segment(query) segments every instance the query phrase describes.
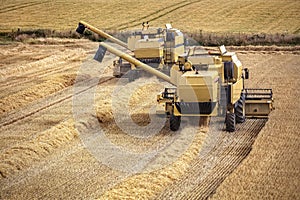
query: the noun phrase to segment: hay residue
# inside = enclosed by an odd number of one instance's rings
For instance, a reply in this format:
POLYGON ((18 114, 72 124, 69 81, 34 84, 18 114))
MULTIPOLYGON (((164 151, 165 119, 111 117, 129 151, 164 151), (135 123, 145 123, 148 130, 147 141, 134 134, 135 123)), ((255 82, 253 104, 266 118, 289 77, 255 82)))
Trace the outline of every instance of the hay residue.
MULTIPOLYGON (((198 130, 193 141, 188 148, 176 161, 169 165, 161 169, 147 173, 142 173, 131 176, 110 190, 104 193, 100 198, 101 199, 151 199, 160 193, 169 185, 180 179, 181 176, 186 172, 189 167, 192 160, 198 156, 200 150, 206 136, 206 131, 198 130)), ((179 134, 184 134, 183 132, 179 134)))
POLYGON ((0 161, 1 159, 0 168, 0 178, 5 178, 11 175, 32 165, 33 163, 42 159, 57 149, 66 145, 74 140, 78 137, 78 134, 74 127, 74 120, 69 119, 39 134, 35 137, 30 140, 24 142, 11 147, 2 151, 0 155, 0 161))
POLYGON ((140 78, 140 79, 121 86, 102 86, 98 88, 96 99, 97 116, 100 122, 102 127, 105 131, 107 138, 115 145, 125 148, 130 151, 138 153, 143 153, 160 149, 162 152, 157 155, 153 161, 148 164, 149 172, 134 175, 128 178, 115 187, 103 194, 102 199, 116 199, 129 198, 133 199, 140 198, 151 198, 158 194, 168 185, 179 179, 186 171, 190 163, 198 154, 207 132, 207 128, 203 126, 201 130, 192 128, 184 128, 181 132, 182 136, 186 134, 195 134, 191 143, 182 137, 179 141, 179 146, 168 146, 170 141, 174 140, 177 134, 169 132, 168 124, 157 134, 148 138, 139 138, 127 134, 115 124, 112 106, 114 99, 117 103, 113 106, 117 106, 121 110, 126 106, 129 108, 128 113, 136 124, 140 126, 147 126, 150 122, 149 112, 152 106, 156 106, 156 97, 159 92, 163 90, 163 85, 154 77, 150 78, 140 78), (118 90, 115 94, 112 92, 118 90))
POLYGON ((0 64, 0 78, 8 78, 12 76, 22 76, 27 75, 29 78, 34 73, 38 74, 42 71, 46 72, 49 71, 53 71, 59 69, 67 68, 69 62, 79 62, 83 61, 86 57, 86 52, 80 48, 76 49, 67 49, 62 51, 54 49, 53 51, 55 51, 54 55, 46 55, 50 52, 42 52, 46 50, 37 46, 33 48, 28 45, 21 44, 9 51, 11 52, 5 52, 7 51, 1 52, 7 57, 4 57, 4 62, 7 62, 7 64, 2 66, 2 68, 0 64), (22 64, 16 64, 14 63, 17 59, 24 60, 22 64))
POLYGON ((3 114, 27 105, 34 101, 35 101, 44 97, 46 97, 56 92, 72 85, 73 85, 75 80, 76 74, 64 74, 66 75, 61 75, 55 76, 45 80, 41 83, 34 86, 5 97, 1 99, 0 100, 0 116, 3 114))
POLYGON ((166 144, 170 139, 170 133, 168 128, 164 127, 158 129, 156 134, 149 138, 145 139, 146 133, 138 129, 147 125, 151 122, 149 114, 149 108, 156 105, 156 96, 161 90, 162 86, 154 76, 150 78, 141 78, 133 82, 127 83, 124 85, 101 85, 97 90, 95 101, 97 117, 103 130, 110 141, 117 146, 124 147, 138 153, 155 149, 159 146, 166 144), (115 122, 117 116, 119 120, 125 119, 121 122, 128 128, 127 132, 115 122), (132 122, 136 127, 129 126, 132 122), (135 137, 130 134, 133 134, 141 137, 135 137), (114 113, 113 111, 113 106, 116 106, 114 113), (120 91, 116 92, 114 91, 120 88, 120 91), (123 108, 127 106, 127 110, 123 108))
POLYGON ((113 109, 119 109, 124 112, 124 107, 127 107, 128 109, 125 114, 129 114, 132 118, 134 122, 138 124, 144 123, 148 124, 150 120, 149 115, 149 110, 151 107, 156 105, 156 95, 163 89, 163 85, 154 77, 149 78, 141 78, 133 82, 127 83, 124 85, 121 83, 117 83, 117 85, 101 86, 97 89, 96 98, 95 102, 97 114, 99 121, 105 123, 113 121, 114 117, 113 109), (114 100, 116 105, 112 105, 114 100), (112 106, 117 106, 117 108, 112 108, 112 106), (117 92, 116 90, 121 90, 117 92))

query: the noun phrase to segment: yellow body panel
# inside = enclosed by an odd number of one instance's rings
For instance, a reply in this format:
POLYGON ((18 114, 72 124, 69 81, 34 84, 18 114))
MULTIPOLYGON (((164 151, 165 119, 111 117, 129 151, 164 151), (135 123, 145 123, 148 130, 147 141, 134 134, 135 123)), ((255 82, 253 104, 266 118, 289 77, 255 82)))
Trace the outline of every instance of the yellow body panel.
POLYGON ((230 85, 231 89, 231 102, 232 104, 236 103, 239 99, 241 95, 241 93, 243 89, 243 79, 239 79, 236 83, 230 85))
POLYGON ((161 58, 163 55, 163 48, 140 48, 142 49, 138 49, 134 51, 136 59, 137 58, 161 58))
POLYGON ((141 38, 141 35, 137 35, 129 37, 127 41, 128 47, 131 51, 134 51, 135 49, 136 43, 143 38, 141 38))
POLYGON ((218 73, 213 71, 202 71, 197 74, 193 71, 191 71, 184 73, 180 78, 178 84, 178 97, 179 95, 181 101, 188 102, 208 102, 213 101, 213 102, 217 101, 218 83, 218 73))
POLYGON ((183 73, 181 72, 178 65, 174 64, 170 70, 170 76, 171 82, 175 85, 179 84, 178 83, 179 78, 181 77, 183 73))
POLYGON ((200 55, 196 56, 192 56, 188 57, 188 60, 194 64, 192 65, 197 65, 210 64, 214 64, 214 56, 200 55))

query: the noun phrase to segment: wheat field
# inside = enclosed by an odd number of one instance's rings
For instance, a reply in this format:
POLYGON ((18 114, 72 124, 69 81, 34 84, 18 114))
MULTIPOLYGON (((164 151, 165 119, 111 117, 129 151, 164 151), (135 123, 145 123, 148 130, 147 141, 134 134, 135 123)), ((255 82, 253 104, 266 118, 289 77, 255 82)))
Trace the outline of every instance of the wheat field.
MULTIPOLYGON (((205 198, 222 199, 256 198, 263 199, 299 199, 299 135, 299 106, 295 103, 300 94, 297 92, 299 71, 299 48, 285 47, 270 48, 260 47, 235 47, 241 60, 251 71, 251 78, 246 82, 247 87, 256 87, 273 88, 276 109, 271 114, 269 120, 247 119, 246 123, 237 126, 237 131, 231 134, 222 131, 223 119, 212 119, 210 127, 196 127, 184 120, 182 129, 176 133, 170 132, 166 125, 159 133, 148 138, 139 138, 127 134, 118 126, 113 110, 112 94, 118 84, 119 79, 112 77, 111 57, 109 53, 102 79, 89 86, 101 68, 93 62, 91 66, 85 66, 86 74, 79 73, 79 68, 87 57, 91 57, 97 48, 97 43, 86 40, 42 38, 35 44, 17 43, 3 46, 0 51, 1 62, 0 97, 0 198, 5 199, 32 199, 36 198, 55 199, 99 198, 104 199, 152 199, 201 199, 205 198), (117 146, 138 153, 151 151, 168 146, 149 163, 149 168, 162 165, 162 168, 133 174, 116 169, 98 161, 84 144, 82 137, 89 136, 89 129, 101 126, 107 139, 117 146), (95 88, 95 115, 88 115, 79 119, 74 116, 74 108, 82 109, 88 106, 86 96, 90 88, 95 88), (75 79, 78 85, 79 91, 74 91, 75 79), (79 99, 78 105, 73 102, 75 97, 79 99), (175 145, 169 145, 175 139, 175 145)), ((119 106, 123 107, 128 99, 132 120, 141 126, 147 125, 150 120, 148 113, 150 107, 155 103, 156 95, 163 87, 155 77, 140 79, 125 85, 126 89, 119 92, 119 106), (140 86, 132 93, 128 92, 135 86, 140 86)), ((101 145, 110 156, 114 156, 115 152, 101 145)))
POLYGON ((176 27, 185 32, 201 31, 222 32, 269 33, 281 33, 298 34, 300 30, 300 5, 298 0, 290 0, 284 1, 276 0, 272 1, 268 0, 238 0, 234 1, 218 0, 196 0, 192 1, 174 0, 173 1, 165 0, 158 1, 152 0, 145 1, 131 0, 122 0, 100 1, 95 0, 83 1, 75 0, 57 1, 59 0, 49 1, 44 0, 38 1, 32 1, 18 0, 14 1, 2 0, 0 8, 0 31, 9 31, 19 29, 32 29, 73 30, 79 20, 84 20, 102 29, 109 30, 122 30, 140 27, 142 22, 149 21, 151 25, 160 27, 167 23, 171 23, 176 27))
MULTIPOLYGON (((132 82, 128 82, 122 87, 118 85, 121 80, 112 76, 113 70, 111 64, 115 56, 107 52, 102 65, 91 60, 99 44, 85 39, 33 38, 28 42, 17 42, 1 45, 0 52, 0 199, 300 199, 300 167, 299 149, 300 145, 299 128, 299 82, 300 46, 264 46, 227 47, 236 52, 243 65, 250 69, 250 79, 246 81, 246 87, 273 88, 276 109, 270 115, 269 119, 247 119, 245 123, 237 125, 237 131, 230 134, 222 130, 224 119, 219 117, 211 119, 210 126, 184 119, 180 130, 174 133, 169 130, 167 121, 158 133, 149 137, 139 137, 146 133, 139 128, 150 124, 152 119, 149 111, 156 102, 156 95, 168 84, 153 77, 144 77, 132 82), (98 154, 93 154, 88 142, 97 138, 92 131, 100 127, 104 132, 104 138, 121 149, 125 149, 134 155, 158 151, 138 173, 118 169, 122 165, 127 169, 137 160, 113 160, 114 157, 119 158, 115 149, 108 145, 95 144, 102 148, 98 154), (119 126, 114 110, 115 105, 113 99, 117 99, 117 105, 121 108, 126 106, 126 101, 130 108, 128 112, 133 122, 139 126, 131 127, 130 135, 119 126), (99 161, 97 155, 108 160, 99 161), (88 101, 90 96, 94 98, 92 103, 88 101), (89 104, 93 105, 91 114, 89 104)), ((300 22, 300 5, 298 1, 265 1, 261 0, 245 1, 205 0, 201 1, 165 0, 158 1, 116 0, 92 0, 84 2, 79 0, 49 1, 2 0, 0 7, 0 32, 22 29, 74 30, 79 20, 84 20, 102 29, 120 31, 140 27, 141 22, 148 21, 154 26, 162 26, 166 23, 171 23, 184 32, 196 32, 202 31, 226 33, 282 33, 299 34, 300 22)), ((205 47, 209 50, 217 50, 213 47, 205 47)), ((126 125, 127 119, 121 118, 126 125)))

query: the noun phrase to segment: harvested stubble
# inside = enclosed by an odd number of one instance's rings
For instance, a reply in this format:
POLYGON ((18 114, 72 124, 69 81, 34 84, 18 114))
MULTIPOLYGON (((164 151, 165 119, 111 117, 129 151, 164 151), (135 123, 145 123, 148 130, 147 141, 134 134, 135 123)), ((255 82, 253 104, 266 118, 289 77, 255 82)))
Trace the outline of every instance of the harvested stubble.
MULTIPOLYGON (((161 153, 147 165, 145 171, 131 176, 103 194, 101 198, 106 199, 108 198, 113 199, 132 198, 130 199, 141 198, 151 198, 163 191, 166 186, 171 184, 183 174, 184 174, 190 163, 198 154, 207 132, 207 126, 203 127, 200 130, 189 125, 181 130, 180 133, 170 133, 166 126, 157 134, 151 137, 143 138, 138 138, 128 135, 121 130, 114 122, 112 107, 112 100, 107 98, 116 88, 113 86, 105 87, 101 86, 98 90, 97 101, 97 115, 102 124, 107 136, 111 142, 118 146, 122 146, 130 151, 138 153, 143 153, 157 149, 164 148, 161 153), (173 140, 177 137, 177 144, 172 146, 169 142, 173 140), (187 135, 194 136, 190 141, 187 135), (163 145, 170 145, 166 147, 163 145)), ((118 92, 116 96, 119 108, 123 108, 127 102, 130 109, 129 114, 134 122, 140 125, 145 126, 151 122, 148 114, 151 106, 155 103, 157 94, 162 90, 162 86, 156 78, 142 78, 134 82, 129 83, 118 92), (134 93, 128 95, 132 88, 134 93)))
POLYGON ((72 74, 68 75, 60 75, 56 77, 52 77, 51 79, 46 80, 43 82, 30 88, 28 88, 17 93, 5 97, 1 99, 0 100, 0 115, 19 108, 25 106, 34 101, 50 95, 66 87, 73 85, 76 76, 75 74, 72 74))
MULTIPOLYGON (((201 146, 206 136, 206 131, 197 130, 197 132, 193 141, 183 154, 173 162, 160 169, 147 173, 146 172, 137 174, 129 177, 119 184, 106 192, 99 199, 120 199, 124 198, 135 199, 139 198, 146 199, 153 198, 163 191, 167 187, 180 178, 187 170, 192 160, 198 156, 201 146)), ((192 128, 185 128, 180 134, 192 134, 193 131, 196 131, 192 128)), ((171 149, 175 155, 177 152, 171 149)), ((162 159, 171 159, 166 157, 162 159)))
POLYGON ((299 153, 300 143, 299 130, 300 128, 299 123, 300 117, 299 113, 300 109, 298 102, 299 94, 299 57, 296 55, 290 55, 282 54, 279 52, 271 57, 269 54, 263 55, 251 56, 252 60, 248 58, 250 54, 241 56, 243 57, 248 56, 247 62, 252 63, 255 69, 253 77, 257 77, 250 84, 252 86, 256 84, 270 85, 273 89, 276 109, 271 114, 268 121, 263 129, 258 136, 249 155, 244 161, 224 182, 218 189, 212 199, 218 199, 222 198, 229 199, 241 198, 246 199, 299 199, 300 173, 300 158, 299 153), (274 63, 270 68, 268 62, 274 63), (262 63, 265 59, 267 62, 262 63))
MULTIPOLYGON (((2 143, 8 144, 1 151, 11 153, 11 160, 6 157, 1 158, 7 165, 1 165, 1 170, 5 168, 3 173, 9 178, 0 178, 1 188, 0 194, 2 199, 23 199, 46 198, 52 199, 79 198, 98 198, 104 192, 102 198, 158 198, 162 192, 162 196, 170 198, 170 194, 181 193, 187 194, 192 188, 201 188, 188 195, 194 195, 194 198, 211 194, 216 191, 216 199, 244 198, 260 198, 299 199, 295 191, 299 191, 299 138, 297 130, 299 130, 299 106, 296 102, 298 97, 298 79, 299 53, 287 50, 281 50, 277 47, 269 54, 270 49, 263 48, 263 53, 256 51, 258 47, 250 47, 251 53, 245 52, 243 48, 238 49, 240 58, 245 66, 250 68, 252 74, 248 83, 249 88, 259 86, 273 88, 276 108, 262 132, 255 141, 253 149, 247 158, 228 177, 228 168, 232 169, 232 161, 227 163, 225 169, 220 165, 216 165, 225 173, 221 176, 226 180, 222 183, 223 179, 217 178, 217 173, 211 176, 207 176, 207 181, 203 184, 197 186, 200 175, 207 172, 201 162, 197 163, 198 152, 204 148, 205 142, 209 139, 204 130, 197 131, 193 143, 189 145, 185 140, 190 132, 194 132, 193 128, 183 125, 181 131, 174 133, 165 130, 151 138, 141 139, 127 135, 116 126, 112 113, 111 94, 114 88, 116 79, 99 85, 99 91, 96 99, 97 113, 100 124, 105 131, 108 139, 118 146, 125 147, 133 152, 146 152, 165 145, 172 138, 182 136, 182 144, 187 144, 189 148, 177 157, 179 145, 165 149, 165 154, 157 156, 149 165, 149 169, 133 175, 127 174, 97 163, 96 159, 84 149, 74 132, 72 120, 62 121, 69 118, 60 113, 61 107, 66 110, 70 108, 65 102, 36 113, 25 120, 21 120, 4 128, 0 126, 2 143), (45 120, 42 116, 46 111, 57 120, 45 120), (29 125, 33 129, 25 129, 22 123, 36 121, 29 125), (164 161, 172 161, 164 166, 160 165, 164 161), (218 190, 210 187, 210 183, 214 183, 218 190), (208 189, 210 193, 197 193, 208 189), (150 171, 157 165, 158 170, 150 171), (184 181, 184 177, 189 177, 188 181, 184 181), (177 188, 175 182, 180 182, 177 188), (171 192, 164 195, 167 190, 171 192), (56 129, 62 126, 62 130, 56 129), (62 160, 60 155, 64 155, 62 160), (120 174, 124 176, 120 178, 120 174)), ((135 122, 145 125, 149 123, 149 118, 147 102, 146 101, 142 110, 132 106, 131 115, 135 122)), ((131 98, 138 102, 144 103, 142 96, 146 91, 147 101, 155 101, 157 91, 149 85, 136 91, 131 98), (153 98, 148 94, 147 90, 153 92, 153 98)), ((237 145, 231 152, 219 148, 219 154, 230 154, 232 158, 236 157, 243 146, 237 145)), ((231 143, 239 142, 234 135, 226 135, 231 143)), ((67 48, 55 46, 45 50, 51 52, 56 48, 67 48)), ((15 65, 24 65, 23 61, 15 60, 15 65)), ((212 154, 202 158, 208 160, 214 159, 212 154)), ((4 59, 8 64, 14 60, 4 59)), ((245 139, 249 138, 246 129, 245 134, 245 139)), ((11 83, 12 79, 7 79, 7 83, 11 83)), ((220 144, 225 141, 220 137, 220 144)), ((237 131, 236 136, 242 138, 237 131)), ((245 150, 250 151, 252 145, 245 150)), ((156 82, 151 86, 156 87, 156 82)), ((43 55, 37 55, 37 59, 43 55)), ((8 88, 11 92, 14 88, 8 88)), ((20 112, 24 111, 20 106, 20 112)), ((86 122, 86 126, 92 125, 86 122)), ((235 162, 236 166, 241 162, 235 162)))
MULTIPOLYGON (((0 65, 0 78, 6 78, 18 76, 29 78, 34 76, 36 78, 47 73, 52 72, 59 69, 62 70, 62 68, 67 69, 71 67, 76 67, 79 63, 74 66, 68 66, 69 61, 82 61, 86 56, 86 52, 79 48, 77 49, 69 49, 64 51, 53 49, 53 50, 58 55, 46 55, 50 53, 46 50, 51 50, 51 48, 44 50, 43 47, 45 45, 34 45, 31 48, 29 44, 24 44, 20 43, 22 44, 17 44, 15 48, 9 49, 3 48, 0 52, 1 58, 3 58, 3 61, 0 65), (20 63, 16 65, 14 62, 15 59, 20 59, 20 63)), ((54 43, 59 41, 54 39, 54 43)), ((51 39, 46 39, 47 41, 50 40, 51 42, 51 39)))
POLYGON ((144 132, 141 132, 141 128, 148 125, 151 121, 149 112, 149 108, 156 104, 156 95, 162 90, 162 86, 155 77, 151 78, 142 78, 134 82, 128 83, 124 86, 109 85, 104 87, 100 86, 97 91, 96 98, 97 119, 101 122, 101 125, 110 141, 116 145, 128 148, 135 152, 142 152, 157 148, 157 145, 161 146, 169 141, 166 140, 171 136, 167 128, 162 127, 151 137, 146 137, 146 131, 150 129, 144 129, 144 132), (137 127, 128 127, 129 134, 135 134, 142 137, 133 137, 120 128, 115 121, 117 116, 119 121, 126 126, 131 124, 137 127), (113 96, 114 91, 121 88, 122 89, 113 96), (114 98, 115 103, 112 102, 112 98, 114 98), (134 93, 130 93, 131 90, 134 93), (114 108, 111 106, 117 106, 114 108))
POLYGON ((0 157, 1 162, 0 165, 0 178, 5 178, 12 174, 13 174, 20 170, 23 170, 27 167, 31 166, 35 162, 39 161, 57 149, 69 143, 74 140, 78 137, 78 133, 74 127, 74 120, 69 119, 37 135, 31 139, 11 147, 6 149, 1 152, 0 157))

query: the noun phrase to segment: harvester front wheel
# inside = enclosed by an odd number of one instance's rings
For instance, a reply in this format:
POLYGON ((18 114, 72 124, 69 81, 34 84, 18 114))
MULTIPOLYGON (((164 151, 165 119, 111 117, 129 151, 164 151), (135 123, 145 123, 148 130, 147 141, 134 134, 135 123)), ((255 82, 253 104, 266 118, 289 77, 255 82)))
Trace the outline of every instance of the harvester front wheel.
POLYGON ((236 122, 239 123, 243 123, 245 120, 245 97, 243 93, 240 98, 237 102, 234 110, 236 117, 236 122))
POLYGON ((173 131, 177 131, 179 129, 181 121, 181 116, 175 116, 172 114, 171 113, 170 120, 170 129, 173 131))
POLYGON ((225 121, 226 127, 226 131, 230 132, 234 132, 235 131, 236 119, 235 113, 228 113, 227 112, 225 121))

